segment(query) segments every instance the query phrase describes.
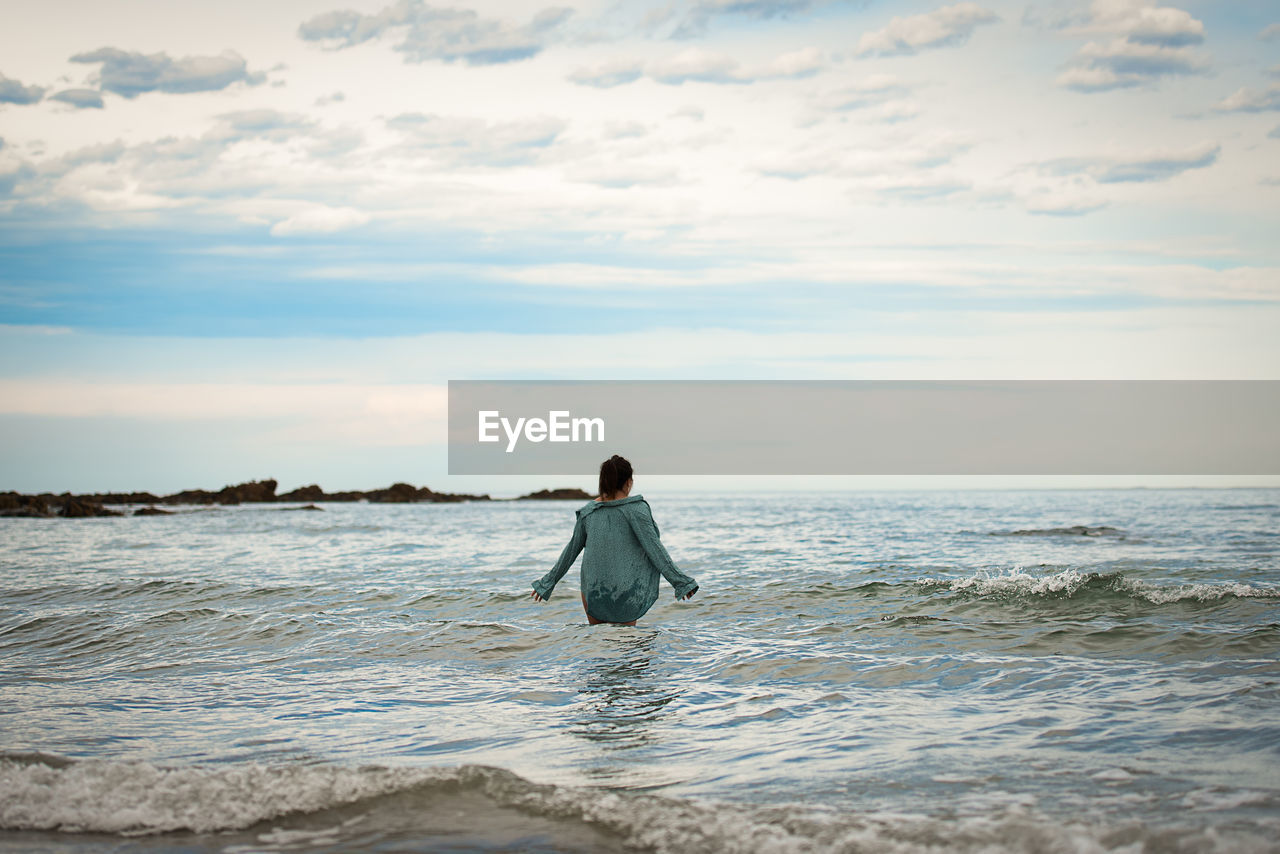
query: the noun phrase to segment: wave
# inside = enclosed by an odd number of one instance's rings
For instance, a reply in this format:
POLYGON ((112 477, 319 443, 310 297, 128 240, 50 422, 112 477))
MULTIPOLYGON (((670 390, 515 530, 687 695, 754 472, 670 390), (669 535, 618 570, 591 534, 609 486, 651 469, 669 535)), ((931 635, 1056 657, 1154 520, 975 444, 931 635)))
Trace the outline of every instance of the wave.
POLYGON ((924 592, 945 591, 973 596, 1006 599, 1067 599, 1085 595, 1117 596, 1159 605, 1183 602, 1212 602, 1228 599, 1280 599, 1280 587, 1233 582, 1168 585, 1158 585, 1127 577, 1120 573, 1099 573, 1068 569, 1048 575, 1037 575, 1018 568, 994 573, 982 571, 966 577, 950 579, 936 578, 921 578, 914 584, 924 592))
POLYGON ((532 826, 557 850, 610 848, 686 854, 727 851, 813 852, 863 850, 985 852, 1026 852, 1050 850, 1138 850, 1147 842, 1168 849, 1206 851, 1278 850, 1261 825, 1246 829, 1187 824, 1175 827, 1109 826, 1090 820, 1064 820, 1041 815, 1017 806, 964 818, 895 813, 862 813, 796 804, 751 805, 718 803, 635 792, 535 783, 504 769, 482 766, 396 768, 313 765, 269 765, 164 767, 142 762, 73 761, 43 754, 0 755, 0 827, 7 830, 128 835, 219 832, 218 849, 236 840, 230 833, 256 830, 257 843, 323 843, 327 850, 376 845, 380 831, 402 845, 415 832, 425 842, 452 833, 450 850, 459 850, 457 834, 468 832, 488 840, 506 831, 528 841, 532 826))

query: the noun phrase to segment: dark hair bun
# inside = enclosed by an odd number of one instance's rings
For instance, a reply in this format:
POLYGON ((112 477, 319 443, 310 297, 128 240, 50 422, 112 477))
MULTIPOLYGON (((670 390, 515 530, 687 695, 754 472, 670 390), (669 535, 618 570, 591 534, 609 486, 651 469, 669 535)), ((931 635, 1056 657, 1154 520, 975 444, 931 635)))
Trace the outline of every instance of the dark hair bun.
POLYGON ((607 499, 618 494, 628 480, 632 480, 633 472, 631 464, 624 458, 619 455, 615 454, 601 464, 599 475, 599 494, 602 499, 607 499))

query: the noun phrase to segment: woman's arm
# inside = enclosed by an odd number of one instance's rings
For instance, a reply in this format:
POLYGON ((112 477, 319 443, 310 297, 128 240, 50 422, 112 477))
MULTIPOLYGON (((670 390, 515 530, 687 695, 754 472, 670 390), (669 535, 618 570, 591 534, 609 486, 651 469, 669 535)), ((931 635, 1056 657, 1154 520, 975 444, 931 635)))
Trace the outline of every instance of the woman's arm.
POLYGON ((632 528, 649 559, 674 588, 676 599, 690 598, 700 587, 696 581, 679 570, 660 540, 659 533, 647 503, 642 501, 636 512, 627 515, 632 528))
POLYGON ((540 579, 532 584, 534 592, 533 597, 539 601, 547 600, 555 586, 572 565, 585 546, 586 538, 585 530, 582 520, 578 517, 573 533, 569 542, 565 547, 556 563, 550 571, 540 579))

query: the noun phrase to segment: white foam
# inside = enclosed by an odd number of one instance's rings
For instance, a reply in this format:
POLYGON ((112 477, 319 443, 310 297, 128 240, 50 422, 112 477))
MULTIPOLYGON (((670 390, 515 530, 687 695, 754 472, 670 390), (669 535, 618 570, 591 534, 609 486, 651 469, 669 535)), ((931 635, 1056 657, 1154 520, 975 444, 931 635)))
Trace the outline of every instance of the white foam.
POLYGON ((1216 584, 1211 583, 1162 586, 1127 578, 1121 575, 1101 576, 1095 573, 1069 569, 1050 574, 1033 574, 1020 567, 998 572, 983 571, 961 578, 924 578, 917 581, 917 585, 940 585, 954 592, 966 592, 981 596, 1073 596, 1083 587, 1100 579, 1107 579, 1115 591, 1156 604, 1168 604, 1181 601, 1215 601, 1227 597, 1250 598, 1280 598, 1280 587, 1232 582, 1216 584))
POLYGON ((203 832, 242 828, 291 812, 312 812, 398 790, 440 777, 433 769, 353 769, 329 766, 241 766, 165 768, 141 762, 83 761, 61 768, 0 758, 0 827, 8 829, 76 831, 114 833, 153 833, 180 830, 203 832))
MULTIPOLYGON (((204 832, 241 829, 291 813, 311 813, 409 789, 420 794, 425 808, 440 792, 470 791, 499 807, 614 834, 623 841, 618 847, 674 854, 729 852, 791 854, 851 851, 1010 854, 1047 851, 1096 852, 1141 852, 1148 842, 1196 852, 1270 851, 1276 847, 1260 835, 1205 828, 1121 828, 1050 818, 1014 798, 965 817, 938 818, 908 813, 852 813, 803 805, 747 806, 564 786, 538 785, 501 769, 481 767, 399 769, 320 766, 236 766, 164 768, 144 763, 82 762, 63 767, 0 758, 0 826, 7 828, 136 834, 184 830, 204 832)), ((310 845, 343 846, 342 835, 353 822, 366 843, 378 829, 377 800, 360 805, 365 815, 344 821, 320 814, 320 827, 273 827, 257 834, 258 845, 235 845, 237 851, 310 845)))

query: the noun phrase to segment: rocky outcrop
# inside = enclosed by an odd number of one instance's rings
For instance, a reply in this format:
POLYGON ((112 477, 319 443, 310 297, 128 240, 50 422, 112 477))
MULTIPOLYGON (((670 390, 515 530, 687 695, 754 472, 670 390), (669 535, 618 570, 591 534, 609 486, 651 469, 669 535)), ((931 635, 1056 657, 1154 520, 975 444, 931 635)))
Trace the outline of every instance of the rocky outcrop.
POLYGON ((106 505, 141 504, 153 505, 161 501, 160 497, 148 492, 132 492, 130 493, 100 493, 77 496, 83 500, 87 500, 106 505))
POLYGON ((281 512, 294 511, 322 511, 324 509, 314 504, 308 504, 300 507, 292 507, 280 508, 281 512))
POLYGON ((99 503, 67 494, 63 498, 63 503, 58 515, 64 518, 81 518, 103 516, 123 516, 121 512, 109 509, 99 503))
MULTIPOLYGON (((448 503, 491 500, 488 494, 438 493, 425 486, 417 487, 407 483, 396 483, 384 489, 327 493, 318 485, 311 484, 277 496, 277 480, 267 479, 226 486, 216 492, 200 489, 188 490, 161 497, 148 492, 117 493, 24 495, 13 491, 0 493, 0 516, 50 517, 56 514, 68 518, 124 515, 105 506, 112 504, 140 504, 147 505, 134 511, 133 516, 170 515, 170 511, 161 509, 155 505, 236 505, 246 503, 306 502, 306 507, 284 509, 322 510, 315 502, 432 503, 448 503)), ((588 496, 579 490, 546 490, 524 497, 535 498, 588 496)))
POLYGON ((0 495, 0 516, 45 518, 52 515, 46 501, 40 496, 23 495, 16 492, 7 492, 0 495))
POLYGON ((312 484, 307 486, 301 487, 278 496, 278 500, 283 501, 305 501, 310 502, 328 500, 323 489, 318 485, 312 484))
POLYGON ((521 496, 516 500, 565 500, 584 501, 591 500, 594 496, 578 488, 558 488, 539 491, 521 496))

